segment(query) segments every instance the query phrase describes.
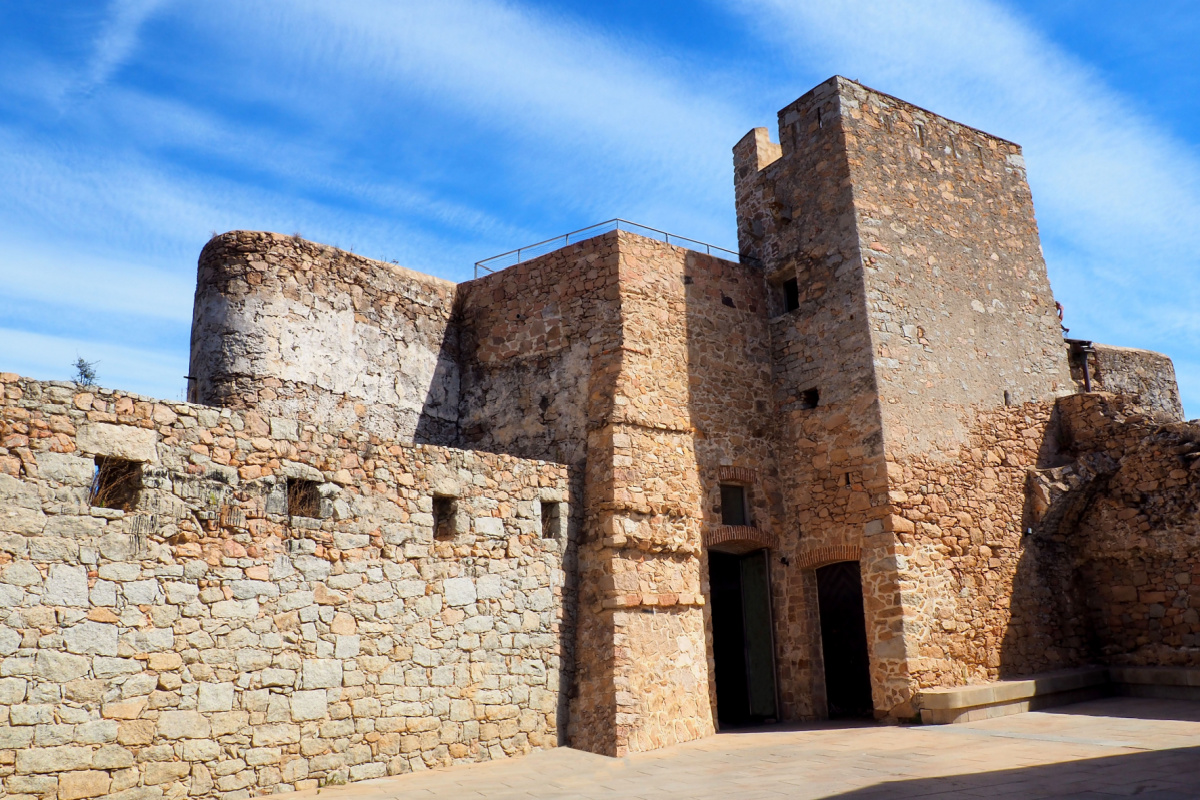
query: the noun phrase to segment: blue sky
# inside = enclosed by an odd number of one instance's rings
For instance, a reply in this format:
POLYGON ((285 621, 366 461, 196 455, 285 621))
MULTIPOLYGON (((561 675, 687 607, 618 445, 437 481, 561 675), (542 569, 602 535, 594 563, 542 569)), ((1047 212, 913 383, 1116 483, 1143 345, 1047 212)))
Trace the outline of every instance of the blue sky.
POLYGON ((240 228, 290 232, 455 280, 468 278, 477 259, 616 216, 725 246, 736 246, 730 148, 752 126, 774 127, 777 110, 832 74, 840 74, 1024 145, 1050 275, 1073 336, 1162 351, 1174 358, 1189 415, 1200 414, 1200 28, 1200 5, 1179 0, 1151 4, 972 0, 696 0, 692 2, 499 2, 492 0, 288 2, 120 0, 105 3, 8 0, 0 12, 0 370, 65 380, 77 355, 96 361, 102 384, 178 400, 184 385, 196 257, 211 233, 240 228))

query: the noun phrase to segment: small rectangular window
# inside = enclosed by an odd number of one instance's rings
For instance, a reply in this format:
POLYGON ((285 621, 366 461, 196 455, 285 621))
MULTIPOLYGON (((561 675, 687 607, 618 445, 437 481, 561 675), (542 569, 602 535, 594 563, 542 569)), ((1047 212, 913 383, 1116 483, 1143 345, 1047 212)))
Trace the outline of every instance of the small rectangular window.
POLYGON ((456 529, 457 498, 451 496, 441 495, 435 495, 433 499, 434 539, 446 541, 455 539, 456 529))
POLYGON ((721 502, 721 516, 723 525, 745 526, 749 524, 746 505, 746 496, 745 487, 740 485, 720 484, 721 502))
POLYGON ((816 408, 819 402, 819 392, 818 388, 811 388, 800 392, 799 405, 800 409, 804 410, 816 408))
POLYGON ((785 312, 790 312, 799 308, 799 300, 798 281, 795 277, 783 282, 782 286, 784 299, 785 312))
POLYGON ((142 463, 116 458, 97 456, 95 460, 95 471, 88 504, 94 507, 133 511, 142 485, 142 463))
POLYGON ((561 531, 561 518, 560 503, 554 502, 542 501, 540 505, 541 515, 541 529, 543 538, 559 538, 561 531))
POLYGON ((319 483, 311 480, 288 478, 287 483, 287 502, 288 514, 292 516, 315 518, 319 517, 320 507, 319 483))

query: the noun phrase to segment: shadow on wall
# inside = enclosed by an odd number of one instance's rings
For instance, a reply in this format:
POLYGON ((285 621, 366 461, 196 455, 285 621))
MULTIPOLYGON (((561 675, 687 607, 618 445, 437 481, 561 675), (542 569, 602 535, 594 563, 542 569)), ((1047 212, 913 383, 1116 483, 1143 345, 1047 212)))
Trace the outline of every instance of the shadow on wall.
POLYGON ((462 375, 460 355, 461 321, 460 294, 456 291, 453 311, 440 345, 435 368, 426 393, 413 435, 413 443, 455 447, 462 447, 460 442, 459 423, 462 375))
POLYGON ((1119 755, 1014 769, 887 782, 827 797, 865 799, 869 798, 942 797, 998 797, 1011 798, 1056 797, 1093 798, 1133 795, 1170 800, 1196 797, 1196 765, 1200 763, 1200 746, 1119 755))
MULTIPOLYGON (((467 406, 482 399, 476 396, 494 382, 481 378, 478 373, 483 367, 472 358, 476 333, 467 323, 464 306, 470 291, 461 286, 455 294, 454 308, 437 356, 437 363, 413 434, 414 443, 502 453, 524 458, 537 458, 566 464, 568 473, 567 522, 565 536, 562 542, 564 574, 562 592, 563 617, 559 627, 560 653, 556 717, 559 746, 567 745, 570 700, 575 676, 575 656, 579 593, 578 547, 582 536, 584 463, 578 458, 570 462, 553 456, 562 455, 540 441, 532 443, 520 440, 499 443, 490 439, 481 443, 478 433, 465 422, 467 406)), ((527 386, 535 385, 535 380, 520 382, 527 386)))
POLYGON ((1022 518, 1021 552, 1013 580, 1010 604, 1010 619, 1000 644, 998 672, 1001 680, 1094 663, 1100 654, 1087 603, 1087 593, 1080 571, 1076 569, 1076 554, 1072 539, 1074 530, 1096 493, 1104 487, 1105 475, 1090 467, 1091 461, 1075 452, 1062 423, 1060 410, 1055 409, 1040 447, 1036 469, 1028 474, 1022 518), (1069 496, 1060 493, 1060 486, 1071 488, 1069 496))

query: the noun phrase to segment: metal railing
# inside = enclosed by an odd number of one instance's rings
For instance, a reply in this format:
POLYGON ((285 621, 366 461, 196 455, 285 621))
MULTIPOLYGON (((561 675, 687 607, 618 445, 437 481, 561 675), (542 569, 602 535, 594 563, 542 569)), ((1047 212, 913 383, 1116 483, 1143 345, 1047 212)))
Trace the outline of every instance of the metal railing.
POLYGON ((617 218, 510 251, 475 263, 475 278, 479 277, 481 269, 489 274, 523 262, 573 243, 577 243, 611 231, 623 230, 709 254, 716 253, 722 257, 733 256, 731 260, 757 263, 756 259, 738 252, 617 218))

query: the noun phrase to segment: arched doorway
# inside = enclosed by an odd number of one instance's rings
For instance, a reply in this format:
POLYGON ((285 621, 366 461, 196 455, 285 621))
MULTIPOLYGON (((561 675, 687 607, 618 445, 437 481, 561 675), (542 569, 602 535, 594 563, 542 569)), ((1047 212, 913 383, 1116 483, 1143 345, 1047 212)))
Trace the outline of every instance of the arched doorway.
POLYGON ((830 718, 873 717, 873 711, 860 565, 858 561, 841 561, 818 568, 816 572, 827 703, 830 718))
POLYGON ((768 549, 759 549, 748 553, 721 552, 710 550, 708 554, 714 660, 718 720, 722 728, 775 722, 777 717, 773 630, 769 584, 768 549))

